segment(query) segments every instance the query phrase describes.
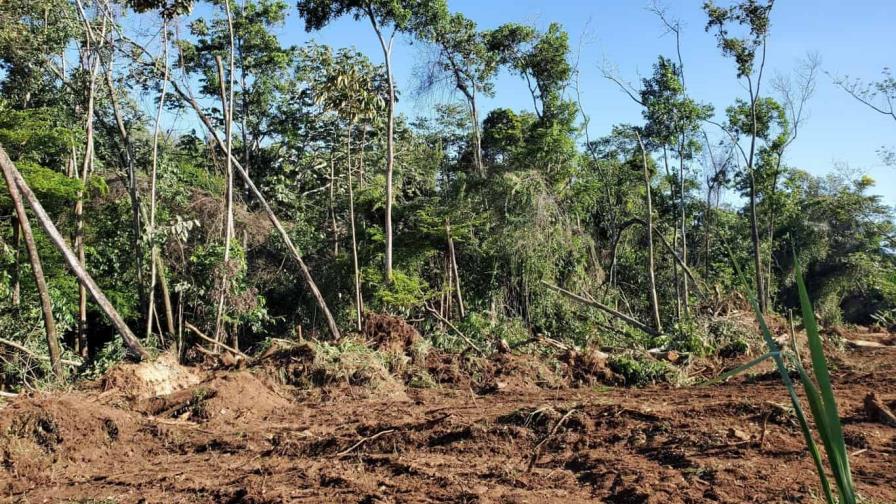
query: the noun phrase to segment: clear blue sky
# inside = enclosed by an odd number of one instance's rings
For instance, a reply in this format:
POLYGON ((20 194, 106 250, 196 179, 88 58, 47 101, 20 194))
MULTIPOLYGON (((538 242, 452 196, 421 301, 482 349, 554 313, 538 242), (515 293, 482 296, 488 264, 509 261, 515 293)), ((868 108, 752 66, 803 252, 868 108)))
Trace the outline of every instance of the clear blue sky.
MULTIPOLYGON (((615 123, 640 121, 640 108, 601 75, 600 66, 611 62, 623 77, 635 82, 649 73, 658 54, 674 56, 674 37, 667 35, 657 17, 645 9, 649 0, 449 0, 449 7, 476 21, 481 29, 494 27, 509 21, 533 23, 542 29, 554 21, 561 23, 569 33, 574 58, 581 38, 586 35, 580 62, 583 103, 591 119, 591 136, 605 135, 615 123)), ((884 66, 894 66, 896 0, 779 0, 774 6, 768 50, 767 75, 790 71, 807 52, 816 52, 822 57, 822 70, 834 74, 876 79, 884 66)), ((877 190, 889 205, 896 205, 896 167, 884 167, 875 150, 884 145, 896 147, 896 122, 869 110, 834 85, 828 74, 820 73, 815 96, 809 104, 809 116, 787 156, 788 163, 816 174, 828 173, 845 164, 877 179, 877 190)), ((690 94, 698 100, 714 104, 718 112, 745 92, 735 77, 734 63, 721 57, 712 35, 704 31, 705 17, 701 9, 702 0, 665 1, 669 16, 682 20, 685 75, 690 94)), ((381 51, 369 24, 346 17, 316 33, 306 34, 294 7, 280 34, 284 43, 299 44, 311 39, 338 47, 354 46, 378 63, 382 61, 381 51)), ((393 58, 397 84, 406 96, 398 111, 411 116, 427 114, 435 99, 415 100, 409 96, 414 86, 414 69, 422 55, 422 48, 406 39, 397 40, 393 58)), ((521 109, 531 108, 531 99, 523 82, 510 74, 502 74, 497 81, 495 98, 484 101, 484 109, 500 106, 521 109)))

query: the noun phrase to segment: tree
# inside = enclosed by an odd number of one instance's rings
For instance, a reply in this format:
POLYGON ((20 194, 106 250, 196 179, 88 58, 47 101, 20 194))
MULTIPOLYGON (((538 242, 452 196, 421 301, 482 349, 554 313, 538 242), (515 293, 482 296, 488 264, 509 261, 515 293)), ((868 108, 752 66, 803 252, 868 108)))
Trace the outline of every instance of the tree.
MULTIPOLYGON (((349 218, 351 235, 356 319, 357 329, 361 331, 363 303, 361 291, 361 279, 357 245, 352 157, 352 131, 358 122, 373 120, 380 112, 384 103, 384 84, 381 80, 379 71, 363 55, 344 49, 331 59, 319 81, 314 83, 314 90, 317 100, 340 115, 345 121, 346 149, 346 172, 349 201, 349 218)), ((331 180, 331 187, 335 184, 335 180, 331 180)))
POLYGON ((745 126, 749 142, 747 149, 738 148, 745 163, 749 181, 749 194, 751 238, 753 249, 754 274, 758 300, 761 311, 765 313, 768 308, 767 288, 764 282, 760 245, 759 227, 757 209, 757 193, 755 168, 757 144, 760 135, 758 118, 761 95, 761 87, 766 59, 766 45, 770 24, 770 15, 774 1, 743 0, 728 8, 716 6, 711 0, 704 2, 703 8, 708 17, 706 31, 714 30, 719 48, 724 56, 730 57, 736 62, 737 77, 746 81, 749 101, 744 104, 749 113, 745 126), (746 32, 740 36, 731 34, 732 28, 741 28, 746 32))
POLYGON ((567 58, 569 50, 568 35, 558 23, 551 23, 545 32, 539 33, 532 27, 511 23, 499 27, 485 34, 486 46, 499 56, 499 62, 524 78, 532 96, 534 109, 540 120, 549 122, 567 113, 571 105, 563 102, 562 94, 572 75, 572 68, 567 58))
POLYGON ((662 332, 661 320, 659 310, 659 305, 656 288, 653 239, 653 208, 652 204, 650 174, 647 152, 645 145, 640 132, 633 130, 638 142, 638 146, 641 152, 643 175, 646 198, 646 230, 648 245, 648 267, 647 271, 650 287, 650 301, 654 324, 654 327, 658 333, 662 332))
POLYGON ((420 38, 430 41, 437 47, 437 57, 428 65, 420 87, 426 91, 446 82, 463 95, 468 104, 473 135, 473 149, 475 166, 480 175, 484 174, 482 154, 482 139, 477 100, 477 95, 493 96, 494 90, 493 81, 499 67, 498 54, 488 49, 485 33, 477 31, 475 22, 458 13, 442 17, 433 25, 425 27, 423 32, 419 34, 420 38))
POLYGON ((234 79, 234 126, 238 129, 241 164, 251 175, 256 168, 253 159, 259 156, 263 143, 269 141, 275 133, 269 112, 273 108, 288 82, 290 66, 296 57, 297 49, 293 46, 284 47, 272 30, 284 24, 288 10, 288 4, 281 0, 253 0, 242 2, 215 0, 215 4, 220 5, 225 15, 209 19, 201 18, 190 23, 190 32, 196 38, 196 42, 180 41, 184 67, 188 72, 201 76, 203 94, 212 98, 218 95, 220 85, 215 60, 218 56, 228 61, 233 54, 235 73, 226 77, 234 79))
POLYGON ((443 9, 444 3, 422 0, 298 0, 298 11, 305 21, 306 31, 319 30, 337 18, 350 13, 356 20, 367 18, 375 32, 383 53, 386 71, 387 85, 386 181, 385 240, 385 259, 384 269, 386 281, 391 281, 393 274, 393 230, 392 221, 394 156, 394 122, 396 93, 391 59, 394 38, 397 33, 415 33, 425 26, 429 26, 443 9))
MULTIPOLYGON (((712 107, 698 103, 687 96, 683 83, 681 66, 664 57, 660 56, 654 67, 654 75, 649 79, 644 79, 640 95, 640 100, 644 107, 643 115, 646 121, 645 134, 649 142, 662 148, 668 170, 668 158, 665 154, 668 147, 674 151, 679 161, 678 181, 679 195, 679 229, 681 236, 681 258, 686 267, 688 260, 686 200, 686 164, 700 151, 701 145, 697 138, 701 123, 712 116, 712 107)), ((689 314, 689 291, 687 275, 682 275, 681 280, 682 289, 678 304, 683 306, 685 315, 689 314)), ((678 231, 672 243, 677 242, 678 231)))
MULTIPOLYGON (((867 81, 857 78, 851 78, 847 76, 839 76, 834 78, 834 83, 858 101, 873 111, 896 120, 896 79, 891 68, 885 67, 881 72, 881 79, 876 81, 867 81)), ((896 151, 891 147, 882 146, 879 151, 884 163, 890 166, 896 166, 896 151)))

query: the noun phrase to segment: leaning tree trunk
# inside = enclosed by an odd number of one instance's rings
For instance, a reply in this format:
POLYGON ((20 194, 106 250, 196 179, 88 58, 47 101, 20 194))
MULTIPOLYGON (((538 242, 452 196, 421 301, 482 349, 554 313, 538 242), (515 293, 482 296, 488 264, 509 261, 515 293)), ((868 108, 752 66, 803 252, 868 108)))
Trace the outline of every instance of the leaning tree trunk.
POLYGON ((11 223, 13 236, 13 244, 14 262, 12 274, 12 302, 13 306, 19 306, 20 302, 20 248, 21 235, 19 222, 17 217, 14 214, 11 219, 11 223))
POLYGON ((52 310, 52 305, 43 271, 41 262, 30 224, 12 171, 13 168, 3 152, 0 162, 9 194, 14 205, 17 223, 14 224, 21 227, 21 234, 24 239, 36 286, 39 294, 47 341, 51 366, 54 374, 57 379, 63 378, 63 369, 61 361, 61 351, 52 310))
POLYGON ((53 243, 61 253, 66 263, 76 275, 81 283, 111 321, 122 337, 125 344, 135 356, 142 359, 150 357, 136 338, 133 333, 87 272, 80 264, 77 257, 69 247, 51 219, 6 153, 0 145, 0 166, 5 174, 10 173, 21 195, 31 208, 42 227, 53 243))
MULTIPOLYGON (((233 166, 244 181, 250 191, 262 206, 269 219, 277 230, 291 254, 300 267, 301 273, 318 306, 323 313, 332 336, 336 340, 340 340, 341 334, 335 320, 313 278, 310 271, 299 250, 295 245, 284 227, 273 211, 266 199, 237 160, 231 156, 233 166)), ((223 150, 225 146, 224 142, 220 137, 196 100, 177 85, 176 81, 172 81, 173 88, 178 95, 191 106, 217 145, 223 150)))

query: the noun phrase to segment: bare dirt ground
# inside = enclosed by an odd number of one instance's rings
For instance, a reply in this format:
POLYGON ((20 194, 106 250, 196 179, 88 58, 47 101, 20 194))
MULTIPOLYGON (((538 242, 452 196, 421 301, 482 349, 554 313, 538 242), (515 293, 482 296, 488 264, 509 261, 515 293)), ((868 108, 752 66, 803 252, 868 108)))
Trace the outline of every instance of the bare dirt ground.
MULTIPOLYGON (((658 386, 639 389, 588 386, 572 387, 501 376, 488 388, 462 383, 425 388, 355 386, 348 384, 301 388, 284 384, 282 365, 272 374, 265 366, 226 370, 184 369, 164 360, 153 367, 124 366, 86 389, 20 396, 0 408, 0 498, 6 502, 206 503, 354 502, 534 502, 687 503, 710 502, 818 502, 818 482, 782 385, 774 374, 759 374, 718 385, 699 387, 658 386)), ((896 349, 860 347, 834 355, 835 385, 858 489, 870 503, 896 503, 896 428, 867 412, 862 402, 870 391, 891 408, 896 405, 896 349)), ((524 369, 511 357, 503 356, 503 369, 524 369)), ((286 373, 299 373, 299 368, 286 366, 286 373)), ((299 363, 299 352, 289 357, 299 363)))

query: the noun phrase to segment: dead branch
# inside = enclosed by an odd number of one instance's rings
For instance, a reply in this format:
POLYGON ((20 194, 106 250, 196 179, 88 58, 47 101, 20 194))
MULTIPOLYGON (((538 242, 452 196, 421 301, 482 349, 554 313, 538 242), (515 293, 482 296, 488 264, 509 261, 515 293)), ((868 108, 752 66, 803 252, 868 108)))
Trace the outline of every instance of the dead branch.
POLYGON ((534 466, 540 454, 542 448, 545 443, 556 434, 559 429, 572 414, 578 410, 576 408, 572 408, 562 417, 558 421, 551 430, 535 447, 529 461, 526 471, 529 472, 534 466))
MULTIPOLYGON (((4 338, 0 338, 0 344, 3 344, 20 351, 36 359, 49 361, 50 357, 36 354, 26 347, 8 339, 4 338)), ((78 367, 82 365, 82 362, 65 359, 60 359, 60 363, 74 367, 78 367)))
POLYGON ((637 320, 614 309, 595 300, 588 299, 543 280, 540 282, 550 289, 585 305, 597 308, 606 313, 613 316, 646 333, 652 336, 658 336, 659 334, 656 330, 642 323, 637 320))
POLYGON ((200 330, 190 323, 185 321, 184 324, 187 329, 188 329, 200 338, 208 342, 221 347, 230 352, 241 357, 245 358, 247 360, 252 360, 249 356, 235 348, 213 339, 204 334, 200 330))
POLYGON ((346 455, 350 453, 362 445, 367 442, 372 441, 382 436, 390 433, 395 432, 395 429, 388 429, 379 432, 373 435, 363 438, 348 448, 336 454, 337 457, 341 457, 346 455))
POLYGON ((457 334, 460 338, 464 340, 467 345, 482 355, 486 353, 480 348, 453 324, 436 310, 427 304, 426 309, 438 320, 444 323, 457 334))
POLYGON ((890 408, 873 392, 871 392, 864 398, 864 406, 866 414, 873 420, 889 426, 896 427, 896 416, 890 408))

